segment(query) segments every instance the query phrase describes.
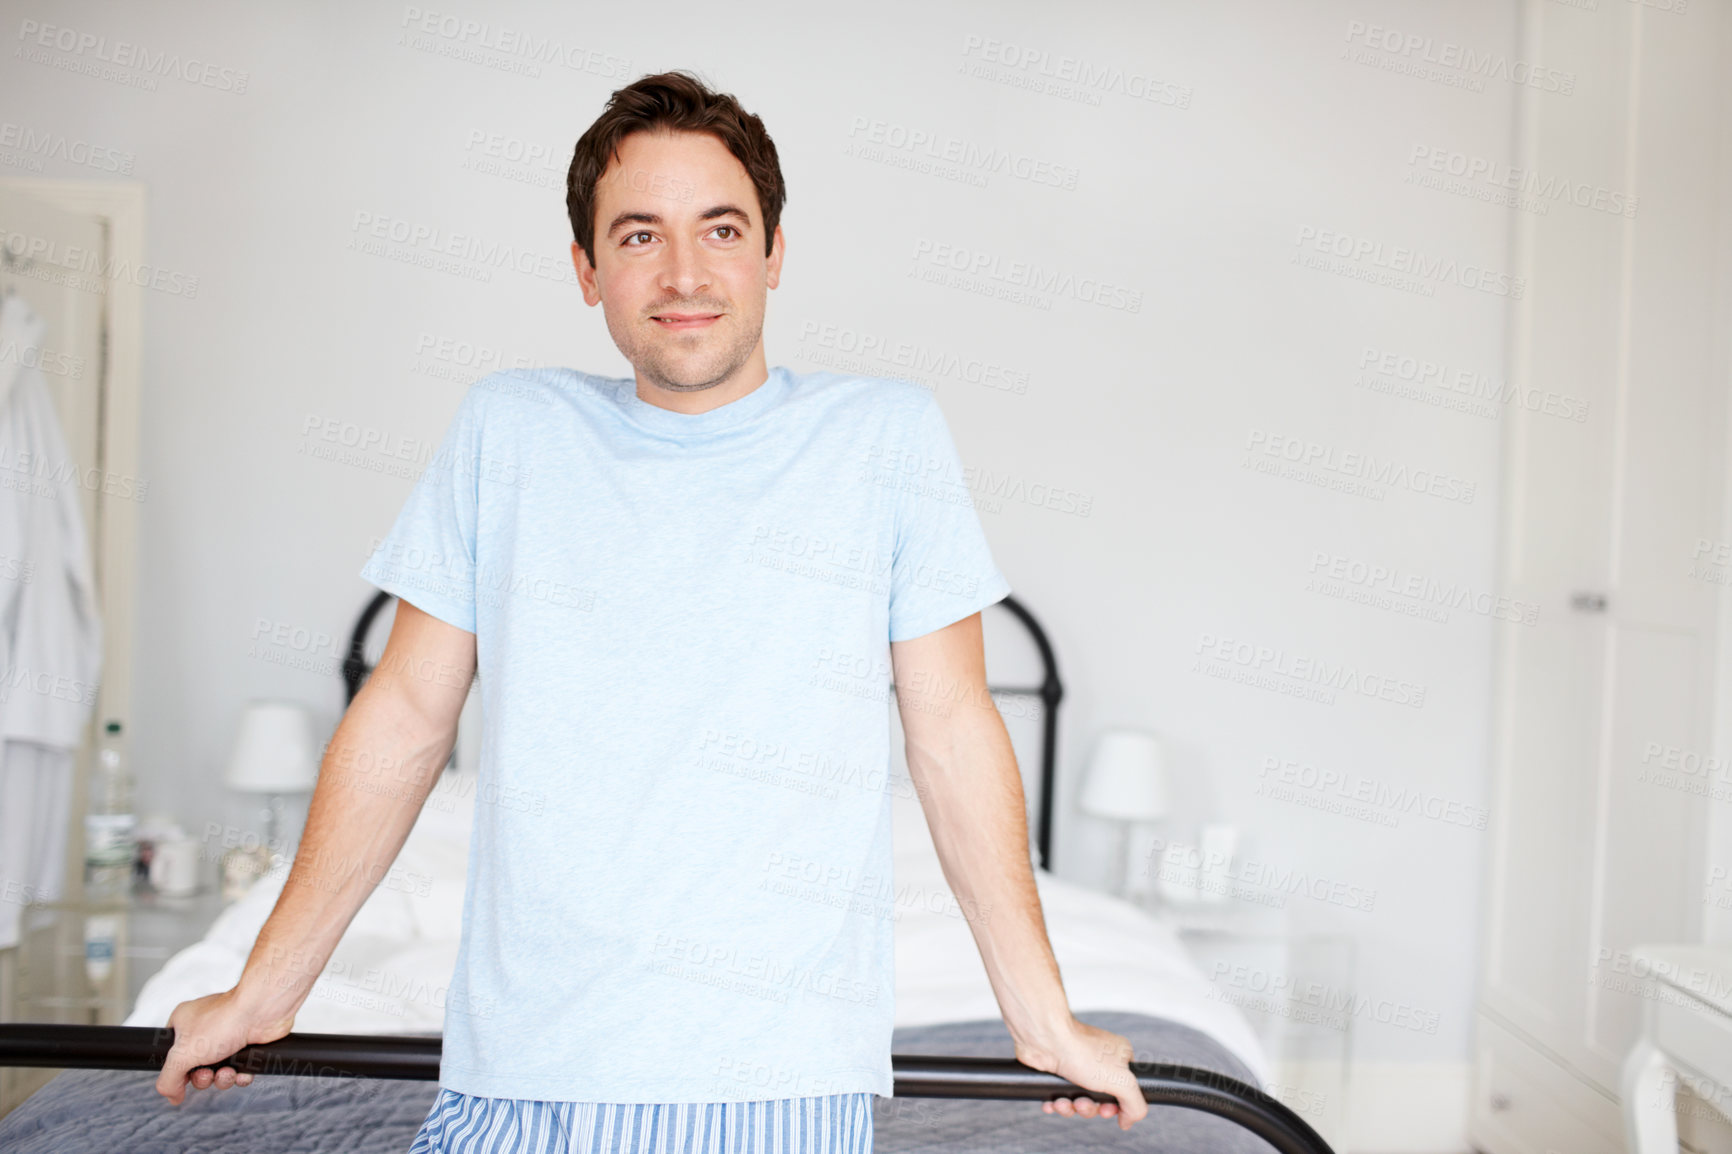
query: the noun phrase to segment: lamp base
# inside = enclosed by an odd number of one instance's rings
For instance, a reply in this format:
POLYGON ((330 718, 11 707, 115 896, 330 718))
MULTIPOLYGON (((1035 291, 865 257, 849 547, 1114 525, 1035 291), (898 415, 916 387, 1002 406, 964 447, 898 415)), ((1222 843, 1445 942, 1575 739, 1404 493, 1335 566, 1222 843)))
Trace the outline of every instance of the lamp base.
POLYGON ((1160 854, 1163 847, 1158 824, 1151 822, 1127 822, 1123 834, 1121 864, 1118 874, 1120 895, 1133 900, 1146 899, 1156 892, 1160 874, 1160 854))
POLYGON ((222 897, 225 902, 240 899, 256 881, 272 868, 272 856, 270 850, 263 844, 250 849, 234 848, 225 853, 221 860, 221 881, 222 897))

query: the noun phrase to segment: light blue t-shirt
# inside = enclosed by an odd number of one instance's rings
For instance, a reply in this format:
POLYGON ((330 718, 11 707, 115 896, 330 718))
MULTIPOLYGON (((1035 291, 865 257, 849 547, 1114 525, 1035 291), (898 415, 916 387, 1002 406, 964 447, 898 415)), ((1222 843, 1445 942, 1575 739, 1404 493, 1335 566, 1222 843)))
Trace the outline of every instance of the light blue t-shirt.
POLYGON ((634 382, 554 368, 497 372, 473 384, 391 530, 360 575, 476 637, 484 722, 460 947, 445 1014, 440 1084, 471 1095, 566 1101, 684 1102, 802 1097, 864 1091, 890 1097, 894 982, 891 792, 909 783, 890 779, 890 642, 924 636, 1001 600, 1010 587, 991 557, 944 415, 928 391, 903 381, 776 369, 752 393, 700 415, 677 414, 639 399, 634 382))

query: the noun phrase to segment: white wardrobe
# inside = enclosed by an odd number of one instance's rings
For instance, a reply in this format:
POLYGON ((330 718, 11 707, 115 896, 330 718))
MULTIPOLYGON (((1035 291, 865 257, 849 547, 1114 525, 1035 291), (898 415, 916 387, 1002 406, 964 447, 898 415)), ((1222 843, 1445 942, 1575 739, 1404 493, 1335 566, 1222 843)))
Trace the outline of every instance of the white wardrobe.
POLYGON ((1503 445, 1502 591, 1542 606, 1536 625, 1501 623, 1496 647, 1491 834, 1486 865, 1470 1138, 1488 1154, 1596 1154, 1624 1150, 1618 1095, 1620 1065, 1641 1024, 1642 985, 1625 972, 1633 945, 1708 940, 1721 933, 1702 904, 1711 861, 1732 864, 1732 848, 1718 852, 1732 807, 1688 791, 1701 774, 1653 772, 1727 752, 1725 610, 1732 565, 1703 564, 1732 536, 1728 523, 1728 405, 1732 355, 1732 0, 1688 0, 1688 4, 1603 0, 1590 8, 1523 0, 1522 57, 1578 75, 1572 95, 1529 89, 1520 97, 1516 163, 1537 175, 1636 197, 1632 214, 1556 202, 1545 212, 1513 209, 1512 262, 1529 286, 1511 310, 1508 364, 1513 385, 1588 401, 1585 422, 1511 404, 1503 445))

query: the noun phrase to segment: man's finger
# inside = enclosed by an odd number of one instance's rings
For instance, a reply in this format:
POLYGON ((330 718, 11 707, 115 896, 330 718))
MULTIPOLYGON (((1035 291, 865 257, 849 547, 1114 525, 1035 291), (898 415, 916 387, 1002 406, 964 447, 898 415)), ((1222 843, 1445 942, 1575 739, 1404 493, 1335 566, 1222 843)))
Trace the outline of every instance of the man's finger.
POLYGON ((175 1045, 165 1059, 162 1072, 157 1082, 158 1091, 163 1093, 166 1086, 173 1092, 165 1092, 165 1096, 176 1105, 180 1105, 184 1100, 186 1088, 192 1063, 190 1058, 179 1045, 175 1045))
POLYGON ((1133 1121, 1139 1120, 1148 1114, 1148 1103, 1134 1074, 1131 1078, 1127 1094, 1120 1099, 1122 1111, 1130 1115, 1133 1121))
POLYGON ((1135 1075, 1129 1066, 1131 1053, 1127 1042, 1120 1060, 1122 1064, 1112 1067, 1099 1088, 1103 1093, 1111 1094, 1116 1101, 1112 1113, 1102 1113, 1108 1117, 1119 1114, 1121 1129, 1127 1129, 1147 1114, 1147 1104, 1135 1075))
POLYGON ((179 1106, 184 1099, 184 1085, 179 1079, 172 1079, 166 1072, 159 1076, 156 1086, 157 1091, 173 1104, 179 1106))
POLYGON ((1126 1129, 1147 1115, 1148 1109, 1146 1101, 1142 1096, 1140 1088, 1133 1083, 1132 1088, 1118 1097, 1116 1112, 1121 1116, 1121 1128, 1126 1129))

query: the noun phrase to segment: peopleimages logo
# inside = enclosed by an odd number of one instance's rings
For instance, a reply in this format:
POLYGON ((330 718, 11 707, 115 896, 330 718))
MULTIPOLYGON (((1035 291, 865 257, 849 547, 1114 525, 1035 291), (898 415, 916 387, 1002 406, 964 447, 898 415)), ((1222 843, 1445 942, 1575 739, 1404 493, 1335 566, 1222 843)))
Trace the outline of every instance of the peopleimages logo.
POLYGON ((547 36, 540 36, 523 29, 407 6, 400 26, 410 32, 438 38, 453 47, 484 50, 535 64, 554 64, 600 77, 623 80, 628 78, 632 70, 628 59, 547 36))
POLYGON ((106 36, 26 19, 21 21, 17 38, 27 48, 50 48, 80 60, 136 71, 150 77, 170 77, 195 85, 240 94, 247 92, 250 75, 247 71, 226 67, 175 52, 151 48, 124 40, 109 41, 106 36))
POLYGON ((1451 41, 1439 41, 1430 36, 1410 33, 1357 20, 1349 20, 1345 39, 1351 44, 1416 63, 1450 69, 1479 80, 1496 79, 1566 95, 1574 93, 1575 74, 1543 67, 1496 52, 1480 52, 1451 41))
POLYGON ((1368 603, 1388 608, 1386 595, 1440 610, 1463 609, 1480 616, 1532 625, 1537 622, 1538 604, 1475 588, 1464 582, 1445 582, 1395 566, 1382 565, 1314 549, 1309 568, 1313 578, 1307 589, 1333 596, 1341 594, 1335 584, 1360 589, 1376 598, 1368 603))
POLYGON ((58 239, 23 233, 0 227, 0 249, 13 258, 25 258, 25 267, 41 266, 40 270, 26 273, 38 279, 84 291, 100 291, 99 279, 126 283, 191 299, 197 296, 199 278, 148 264, 134 265, 130 260, 114 257, 85 246, 64 244, 58 239))
POLYGON ((1258 794, 1272 795, 1267 786, 1282 786, 1307 793, 1386 811, 1394 818, 1406 814, 1481 831, 1487 829, 1488 813, 1485 809, 1442 797, 1415 786, 1397 786, 1332 769, 1319 770, 1312 764, 1269 756, 1261 759, 1258 794))
POLYGON ((1332 473, 1356 483, 1405 489, 1446 500, 1472 504, 1478 487, 1475 482, 1433 470, 1411 468, 1404 463, 1360 452, 1343 450, 1303 438, 1254 428, 1249 431, 1246 448, 1248 453, 1287 462, 1301 470, 1317 470, 1319 475, 1332 473))
POLYGON ((1132 313, 1140 311, 1144 293, 1088 277, 1080 277, 1069 271, 1045 267, 1026 261, 1006 261, 996 254, 920 238, 915 244, 913 257, 916 267, 960 275, 965 280, 992 283, 1037 294, 1072 298, 1080 302, 1132 313))
POLYGON ((806 321, 801 328, 800 342, 817 346, 806 354, 815 362, 850 371, 861 371, 869 362, 909 372, 913 375, 900 377, 923 385, 929 376, 947 377, 1021 395, 1028 391, 1030 376, 1027 371, 1012 369, 998 362, 960 354, 951 350, 824 322, 806 321), (826 355, 822 350, 832 350, 840 356, 826 355))
POLYGON ((1441 1019, 1439 1012, 1386 998, 1376 998, 1311 980, 1299 980, 1285 974, 1242 963, 1217 961, 1210 976, 1212 985, 1210 997, 1340 1030, 1346 1028, 1348 1018, 1370 1018, 1378 1023, 1435 1035, 1441 1019), (1293 1013, 1297 1010, 1316 1010, 1315 1014, 1293 1013))
POLYGON ((1422 251, 1398 245, 1386 248, 1384 242, 1306 225, 1299 228, 1295 241, 1297 248, 1292 259, 1296 263, 1306 263, 1304 259, 1310 251, 1350 263, 1350 268, 1367 272, 1375 270, 1412 278, 1423 285, 1440 282, 1519 300, 1525 292, 1525 278, 1449 258, 1429 256, 1422 251))
POLYGON ((1381 392, 1390 392, 1420 398, 1454 393, 1449 406, 1479 415, 1497 417, 1499 406, 1519 405, 1523 409, 1579 423, 1587 419, 1590 407, 1588 400, 1559 392, 1526 387, 1466 368, 1456 369, 1446 363, 1367 345, 1362 350, 1358 364, 1363 371, 1356 384, 1381 392))
POLYGON ((356 210, 346 248, 371 255, 378 255, 483 281, 491 281, 491 269, 502 268, 548 280, 576 284, 575 271, 569 260, 550 252, 523 248, 379 213, 356 210))
POLYGON ((886 156, 871 150, 871 146, 956 166, 963 171, 984 178, 991 175, 1004 175, 1032 183, 1070 190, 1075 189, 1080 174, 1077 168, 996 146, 987 146, 933 130, 856 115, 852 120, 850 130, 850 154, 867 159, 885 160, 886 156))
MULTIPOLYGON (((54 160, 122 175, 131 175, 136 157, 131 153, 46 130, 40 130, 8 121, 0 121, 0 148, 18 150, 34 161, 54 160)), ((40 164, 35 164, 33 170, 40 170, 40 164)))
POLYGON ((1632 218, 1636 215, 1639 198, 1625 192, 1549 174, 1542 176, 1536 169, 1513 166, 1502 160, 1417 143, 1410 150, 1406 182, 1451 191, 1450 187, 1441 183, 1428 183, 1428 173, 1459 178, 1468 185, 1484 184, 1489 191, 1519 193, 1536 198, 1541 204, 1563 200, 1577 207, 1632 218))
POLYGON ((1124 69, 976 34, 967 34, 963 43, 964 74, 1094 105, 1101 104, 1101 92, 1114 93, 1134 99, 1183 109, 1189 108, 1194 91, 1189 86, 1160 77, 1154 70, 1124 69))
POLYGON ((1291 653, 1283 648, 1264 646, 1204 632, 1194 648, 1196 659, 1193 670, 1216 675, 1211 665, 1227 671, 1237 667, 1250 673, 1316 688, 1327 693, 1335 691, 1369 697, 1415 708, 1423 708, 1427 690, 1425 685, 1366 671, 1345 663, 1291 653))

